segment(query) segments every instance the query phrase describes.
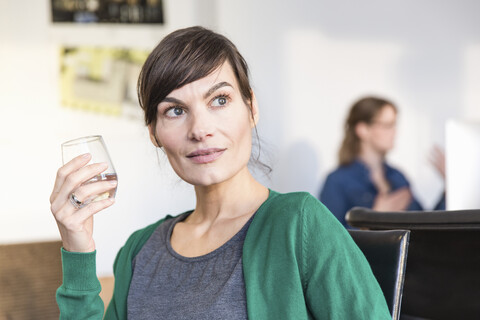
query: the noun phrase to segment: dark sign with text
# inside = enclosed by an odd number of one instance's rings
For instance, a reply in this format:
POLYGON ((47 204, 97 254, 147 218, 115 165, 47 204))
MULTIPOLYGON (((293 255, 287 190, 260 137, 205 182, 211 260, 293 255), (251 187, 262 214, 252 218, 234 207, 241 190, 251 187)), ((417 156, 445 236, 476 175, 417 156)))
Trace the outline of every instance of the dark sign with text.
POLYGON ((138 24, 159 24, 164 23, 162 5, 162 0, 51 0, 52 22, 56 23, 60 22, 87 23, 115 23, 138 24))

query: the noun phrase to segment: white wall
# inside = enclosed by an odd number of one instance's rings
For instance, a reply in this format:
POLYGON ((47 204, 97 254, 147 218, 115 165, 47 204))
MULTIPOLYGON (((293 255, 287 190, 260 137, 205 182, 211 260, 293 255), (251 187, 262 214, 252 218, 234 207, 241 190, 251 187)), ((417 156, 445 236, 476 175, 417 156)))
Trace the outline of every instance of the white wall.
POLYGON ((429 149, 434 143, 444 145, 444 121, 451 117, 480 119, 480 20, 476 18, 480 4, 473 0, 442 3, 433 0, 388 2, 367 0, 360 3, 343 1, 273 1, 165 0, 167 24, 160 27, 130 26, 52 26, 49 22, 49 0, 31 1, 27 10, 23 1, 0 1, 0 190, 0 243, 59 238, 48 200, 57 168, 61 165, 60 143, 74 137, 91 134, 103 134, 119 175, 117 204, 96 217, 96 233, 100 274, 109 273, 115 253, 131 232, 168 214, 188 209, 194 205, 193 190, 176 179, 163 159, 160 164, 142 123, 61 108, 58 96, 58 47, 63 44, 99 44, 151 48, 170 30, 194 24, 202 24, 224 33, 237 44, 250 66, 254 89, 260 104, 259 134, 265 141, 261 148, 268 150, 274 170, 271 179, 261 179, 278 191, 306 190, 316 194, 327 172, 335 166, 342 125, 348 106, 361 95, 373 93, 385 96, 395 101, 400 109, 399 137, 390 161, 400 167, 410 179, 418 197, 427 206, 432 206, 444 185, 426 161, 429 149))
MULTIPOLYGON (((114 255, 133 231, 165 216, 189 209, 194 205, 193 189, 180 181, 171 171, 166 160, 160 155, 160 165, 155 150, 149 140, 147 132, 142 122, 62 108, 59 103, 59 47, 64 44, 77 45, 132 46, 136 48, 153 48, 163 36, 172 30, 198 23, 207 24, 210 17, 208 13, 198 16, 196 0, 165 1, 167 24, 159 27, 135 26, 98 26, 54 25, 50 23, 49 0, 38 1, 30 0, 28 10, 23 1, 0 1, 0 146, 1 154, 0 177, 0 243, 58 239, 59 234, 49 208, 49 197, 57 170, 61 165, 60 143, 69 139, 92 134, 103 134, 119 177, 119 183, 115 205, 98 215, 95 222, 95 237, 98 253, 98 273, 103 274, 111 273, 114 255)), ((207 0, 203 0, 203 4, 212 4, 207 0)))
POLYGON ((390 161, 403 170, 411 181, 416 195, 426 207, 433 207, 444 184, 427 160, 431 147, 435 144, 444 146, 444 121, 451 117, 480 119, 480 20, 475 17, 480 8, 480 2, 466 0, 453 2, 417 1, 308 1, 245 0, 241 1, 220 1, 220 29, 234 40, 249 61, 261 112, 260 133, 274 146, 276 163, 272 181, 274 186, 281 191, 304 190, 317 194, 325 175, 336 166, 336 154, 342 138, 341 129, 349 106, 361 96, 368 94, 382 95, 394 101, 400 109, 399 127, 396 147, 390 156, 390 161))

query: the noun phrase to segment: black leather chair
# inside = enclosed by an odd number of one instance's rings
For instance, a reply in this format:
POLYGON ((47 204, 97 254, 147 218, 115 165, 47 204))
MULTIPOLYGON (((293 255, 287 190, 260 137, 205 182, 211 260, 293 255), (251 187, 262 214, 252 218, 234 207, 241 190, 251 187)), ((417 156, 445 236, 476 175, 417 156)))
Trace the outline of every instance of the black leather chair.
POLYGON ((375 276, 381 287, 387 302, 390 311, 394 320, 399 319, 402 299, 402 295, 409 240, 409 236, 410 232, 405 230, 379 231, 349 230, 350 234, 367 259, 375 276))
POLYGON ((480 210, 442 211, 379 212, 362 208, 354 208, 346 214, 347 223, 352 227, 365 228, 372 230, 393 229, 407 229, 411 231, 403 296, 401 319, 480 319, 480 210))

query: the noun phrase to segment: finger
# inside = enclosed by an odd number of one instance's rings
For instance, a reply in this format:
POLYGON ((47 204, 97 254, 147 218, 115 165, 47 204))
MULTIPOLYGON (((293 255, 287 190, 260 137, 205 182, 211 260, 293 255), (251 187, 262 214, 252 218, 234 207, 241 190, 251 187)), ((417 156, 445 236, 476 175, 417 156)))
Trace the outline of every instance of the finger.
POLYGON ((88 203, 89 202, 99 195, 112 191, 117 185, 117 180, 112 180, 110 181, 102 181, 91 183, 86 184, 81 186, 74 191, 75 195, 77 199, 84 203, 88 203))
POLYGON ((393 204, 397 210, 405 210, 408 206, 411 201, 411 194, 408 189, 407 192, 402 192, 397 194, 391 199, 393 204))
POLYGON ((408 188, 403 188, 401 189, 391 193, 387 201, 389 202, 393 209, 394 208, 400 210, 402 210, 410 203, 411 199, 411 194, 408 188))
POLYGON ((441 149, 437 147, 433 149, 430 155, 429 161, 443 178, 445 179, 445 173, 446 169, 445 160, 445 155, 442 149, 441 149))
POLYGON ((87 153, 78 156, 74 158, 59 169, 57 172, 56 178, 52 193, 50 199, 51 204, 56 197, 60 190, 67 176, 73 172, 84 166, 89 162, 91 158, 91 154, 87 153))
POLYGON ((406 210, 408 207, 411 201, 410 198, 404 198, 406 199, 402 199, 397 202, 397 206, 398 206, 397 210, 406 210))
POLYGON ((437 145, 435 145, 433 149, 435 153, 441 157, 444 157, 445 154, 443 149, 437 145))
POLYGON ((110 199, 94 202, 78 211, 71 206, 65 205, 60 212, 63 217, 56 220, 61 234, 63 243, 66 250, 74 252, 90 252, 96 249, 92 236, 93 226, 93 215, 104 209, 106 209, 114 203, 114 198, 110 199), (66 213, 70 211, 70 215, 66 213))
POLYGON ((60 210, 56 211, 54 214, 56 221, 69 230, 74 231, 84 229, 84 225, 85 221, 98 212, 110 206, 115 202, 115 198, 108 198, 102 200, 91 202, 82 208, 78 209, 69 201, 64 203, 60 210))
POLYGON ((440 161, 441 161, 442 157, 441 154, 437 153, 436 151, 432 151, 429 155, 429 160, 433 165, 434 163, 434 165, 440 161))
POLYGON ((104 171, 108 168, 108 163, 94 163, 81 168, 69 174, 64 180, 64 182, 61 187, 58 191, 52 205, 53 210, 59 207, 62 207, 65 202, 68 201, 68 198, 72 192, 78 188, 82 183, 84 183, 90 179, 104 171))
POLYGON ((95 214, 109 207, 115 203, 115 199, 113 198, 108 198, 103 200, 92 202, 83 208, 78 210, 75 214, 74 216, 79 219, 79 221, 83 222, 91 217, 95 214))
POLYGON ((391 200, 393 201, 402 202, 407 201, 411 198, 411 194, 408 190, 404 190, 404 191, 396 193, 397 194, 392 195, 391 200))
POLYGON ((443 150, 440 147, 436 146, 431 150, 429 158, 431 162, 437 163, 438 162, 444 162, 445 158, 445 154, 443 150))

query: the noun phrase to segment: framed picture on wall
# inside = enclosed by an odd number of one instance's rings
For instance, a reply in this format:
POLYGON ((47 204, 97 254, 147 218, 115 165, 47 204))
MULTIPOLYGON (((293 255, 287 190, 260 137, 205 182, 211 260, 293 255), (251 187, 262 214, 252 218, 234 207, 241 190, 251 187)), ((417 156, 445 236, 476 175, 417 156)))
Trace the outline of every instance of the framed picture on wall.
POLYGON ((126 117, 137 120, 143 119, 136 92, 137 81, 141 68, 149 53, 148 50, 129 48, 105 47, 77 46, 75 47, 70 46, 60 48, 60 84, 61 106, 101 114, 126 117))
POLYGON ((53 23, 114 23, 137 24, 160 24, 164 23, 162 0, 51 0, 51 15, 53 23))

